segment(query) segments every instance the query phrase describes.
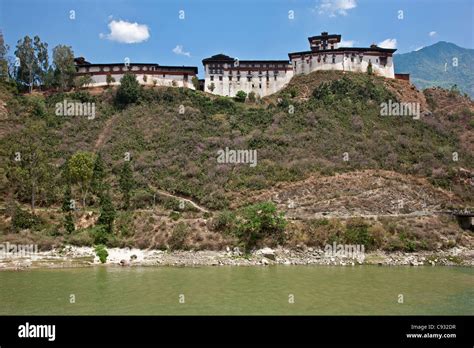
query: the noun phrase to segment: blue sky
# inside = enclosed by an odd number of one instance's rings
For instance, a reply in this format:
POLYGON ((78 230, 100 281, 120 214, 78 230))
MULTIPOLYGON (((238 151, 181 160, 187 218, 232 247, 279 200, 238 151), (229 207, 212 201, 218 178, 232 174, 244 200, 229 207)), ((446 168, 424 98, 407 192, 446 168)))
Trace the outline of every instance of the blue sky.
POLYGON ((474 0, 225 0, 65 0, 0 0, 0 27, 8 44, 13 48, 20 37, 37 35, 49 44, 50 50, 59 43, 72 46, 76 56, 82 56, 94 63, 121 62, 127 57, 133 62, 154 62, 164 65, 188 65, 197 66, 202 74, 201 59, 222 52, 241 59, 287 59, 287 52, 308 50, 308 37, 324 31, 341 34, 345 44, 361 47, 375 43, 397 48, 399 53, 408 52, 441 41, 448 41, 467 48, 474 48, 473 36, 474 28, 474 0), (71 19, 71 11, 75 11, 75 19, 71 19))

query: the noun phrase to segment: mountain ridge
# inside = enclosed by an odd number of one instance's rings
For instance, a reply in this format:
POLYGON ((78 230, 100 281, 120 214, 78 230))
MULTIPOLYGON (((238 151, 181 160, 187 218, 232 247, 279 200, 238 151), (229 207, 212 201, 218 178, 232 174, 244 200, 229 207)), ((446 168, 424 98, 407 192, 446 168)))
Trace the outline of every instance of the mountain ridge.
POLYGON ((474 49, 464 48, 452 43, 444 41, 440 41, 432 45, 424 47, 416 51, 393 55, 396 73, 409 73, 412 83, 421 89, 438 86, 449 89, 456 85, 460 91, 474 97, 474 49))

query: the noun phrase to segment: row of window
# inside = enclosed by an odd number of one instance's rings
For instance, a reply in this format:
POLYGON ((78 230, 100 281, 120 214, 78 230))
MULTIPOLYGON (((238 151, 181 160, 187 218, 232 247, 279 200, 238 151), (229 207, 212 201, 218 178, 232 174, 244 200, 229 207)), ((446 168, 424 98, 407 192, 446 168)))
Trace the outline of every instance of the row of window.
MULTIPOLYGON (((233 66, 246 67, 254 67, 273 68, 283 68, 287 65, 285 64, 242 64, 240 63, 237 65, 234 64, 233 66)), ((225 68, 229 66, 231 64, 209 64, 209 67, 214 68, 225 68)))
MULTIPOLYGON (((380 57, 380 64, 384 66, 387 64, 387 58, 385 57, 380 57)), ((331 60, 332 64, 335 64, 336 62, 336 57, 334 54, 331 58, 333 59, 331 60)), ((359 56, 359 63, 362 63, 363 61, 363 56, 359 56)), ((355 57, 354 55, 350 57, 351 62, 353 62, 355 61, 355 57)), ((326 57, 325 55, 322 59, 323 63, 326 63, 327 61, 326 57)), ((311 59, 307 59, 307 61, 310 65, 312 64, 312 60, 311 59)), ((319 64, 321 61, 321 57, 318 56, 317 61, 319 64)), ((379 59, 376 59, 376 63, 379 63, 379 59)), ((371 61, 371 59, 368 60, 371 61)))
MULTIPOLYGON (((209 72, 211 74, 223 74, 223 71, 218 69, 210 69, 209 72)), ((229 70, 228 73, 229 76, 231 76, 235 73, 231 70, 229 70)), ((272 72, 274 75, 278 75, 280 71, 276 70, 272 72)), ((240 70, 237 70, 236 73, 237 77, 238 76, 241 74, 240 70)), ((252 75, 252 71, 248 70, 247 73, 248 75, 252 75)), ((271 72, 267 71, 264 73, 268 76, 270 73, 271 72)), ((260 71, 259 74, 262 75, 264 71, 260 71)))
MULTIPOLYGON (((252 76, 247 76, 247 81, 250 82, 252 81, 252 76)), ((223 81, 223 76, 218 76, 218 80, 221 81, 223 81)), ((270 76, 267 75, 266 78, 266 82, 270 81, 270 76)), ((233 76, 228 76, 229 81, 233 81, 233 76)), ((210 81, 214 81, 214 77, 212 74, 210 77, 210 81)), ((240 81, 241 76, 237 76, 236 79, 236 81, 240 81)), ((272 77, 274 77, 274 81, 277 81, 277 76, 276 75, 272 77)), ((259 81, 262 81, 262 76, 259 76, 259 81)))

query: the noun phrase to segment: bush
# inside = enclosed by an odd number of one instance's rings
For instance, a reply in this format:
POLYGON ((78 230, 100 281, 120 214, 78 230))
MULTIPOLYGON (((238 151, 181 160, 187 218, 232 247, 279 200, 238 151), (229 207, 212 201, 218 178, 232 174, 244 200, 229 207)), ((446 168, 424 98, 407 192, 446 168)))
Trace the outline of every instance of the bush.
POLYGON ((94 241, 94 244, 108 244, 110 235, 109 234, 106 229, 106 227, 102 225, 97 225, 99 226, 93 226, 95 227, 89 229, 89 233, 94 241))
POLYGON ((109 254, 104 245, 100 244, 95 247, 95 251, 97 256, 98 256, 101 263, 106 263, 107 258, 109 254))
POLYGON ((256 101, 256 96, 255 91, 254 93, 253 91, 249 93, 248 96, 249 101, 253 103, 256 101))
POLYGON ((244 91, 240 90, 241 91, 238 91, 235 97, 235 100, 239 102, 245 102, 247 95, 244 91))
POLYGON ((347 222, 345 236, 345 242, 349 244, 359 244, 364 245, 366 250, 370 250, 375 244, 374 238, 370 235, 368 231, 369 225, 360 220, 356 219, 354 220, 350 220, 347 222))
POLYGON ((263 202, 247 206, 242 212, 242 217, 238 220, 236 234, 246 251, 248 251, 257 245, 259 241, 265 237, 269 237, 279 242, 283 242, 283 234, 287 223, 282 213, 278 213, 275 205, 271 202, 263 202))
POLYGON ((18 206, 15 209, 12 219, 12 226, 14 231, 25 229, 36 229, 40 227, 43 223, 41 218, 27 211, 23 210, 18 206))
POLYGON ((189 227, 183 222, 179 222, 174 228, 169 239, 168 240, 168 245, 171 250, 185 249, 186 247, 186 240, 189 234, 189 227))
POLYGON ((135 75, 128 73, 126 73, 120 81, 120 86, 117 91, 116 98, 116 102, 119 106, 124 107, 128 105, 136 102, 139 98, 141 89, 135 75))
POLYGON ((212 220, 211 227, 213 230, 221 232, 225 234, 230 234, 234 231, 235 231, 237 221, 236 216, 233 212, 225 210, 221 212, 212 220))

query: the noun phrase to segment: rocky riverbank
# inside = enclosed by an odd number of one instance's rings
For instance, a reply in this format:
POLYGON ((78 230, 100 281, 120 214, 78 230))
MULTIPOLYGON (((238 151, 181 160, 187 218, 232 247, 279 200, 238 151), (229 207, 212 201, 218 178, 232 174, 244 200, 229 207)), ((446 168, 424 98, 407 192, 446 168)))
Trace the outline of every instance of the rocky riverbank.
MULTIPOLYGON (((266 266, 278 264, 285 265, 324 265, 345 266, 370 265, 393 266, 474 266, 474 250, 459 247, 446 250, 415 252, 414 253, 396 252, 390 253, 379 251, 347 256, 330 253, 321 249, 309 248, 294 249, 292 250, 279 248, 275 249, 266 248, 257 250, 246 256, 237 248, 220 251, 173 251, 129 249, 112 248, 108 250, 107 266, 205 266, 266 266)), ((63 248, 16 257, 0 257, 0 270, 22 270, 38 268, 64 268, 97 266, 101 264, 93 249, 89 247, 80 247, 68 246, 63 248)))

